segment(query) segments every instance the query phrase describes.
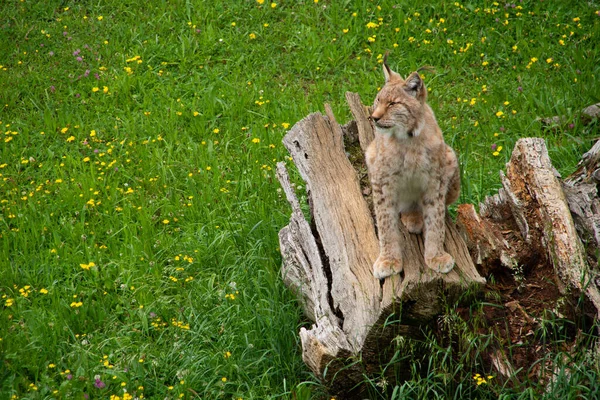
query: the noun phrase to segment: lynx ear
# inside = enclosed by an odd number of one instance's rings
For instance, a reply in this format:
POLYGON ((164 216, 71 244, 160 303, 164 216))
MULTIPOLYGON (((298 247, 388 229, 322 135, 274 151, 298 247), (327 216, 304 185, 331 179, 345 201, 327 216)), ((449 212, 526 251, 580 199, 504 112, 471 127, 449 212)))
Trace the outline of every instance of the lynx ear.
POLYGON ((421 78, 418 72, 413 72, 406 80, 404 85, 404 89, 406 93, 418 99, 421 103, 425 102, 427 95, 427 91, 421 78))
POLYGON ((386 52, 383 59, 383 71, 385 79, 385 83, 387 83, 391 81, 395 81, 402 80, 402 77, 397 73, 391 70, 389 66, 387 64, 387 59, 389 52, 386 52))

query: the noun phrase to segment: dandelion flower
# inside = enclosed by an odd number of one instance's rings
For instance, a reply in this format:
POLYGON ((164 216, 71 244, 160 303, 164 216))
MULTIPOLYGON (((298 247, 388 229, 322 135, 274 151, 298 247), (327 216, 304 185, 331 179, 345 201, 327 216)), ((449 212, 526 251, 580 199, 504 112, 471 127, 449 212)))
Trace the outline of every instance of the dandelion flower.
POLYGON ((274 2, 270 5, 272 9, 273 7, 273 9, 277 7, 277 3, 274 3, 274 2))

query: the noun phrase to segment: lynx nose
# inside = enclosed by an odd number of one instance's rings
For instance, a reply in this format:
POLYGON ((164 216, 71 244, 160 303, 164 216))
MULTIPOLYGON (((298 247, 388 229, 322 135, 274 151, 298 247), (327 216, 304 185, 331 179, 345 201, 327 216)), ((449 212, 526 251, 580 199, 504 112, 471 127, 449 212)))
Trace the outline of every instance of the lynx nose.
POLYGON ((381 119, 385 112, 380 108, 382 107, 376 107, 373 111, 370 116, 370 119, 376 123, 377 122, 381 119))

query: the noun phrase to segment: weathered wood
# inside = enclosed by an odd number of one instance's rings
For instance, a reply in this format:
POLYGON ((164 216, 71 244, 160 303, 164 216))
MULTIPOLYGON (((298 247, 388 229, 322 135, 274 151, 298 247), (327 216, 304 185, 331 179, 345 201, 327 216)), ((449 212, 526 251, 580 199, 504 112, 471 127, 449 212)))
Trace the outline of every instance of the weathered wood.
POLYGON ((586 260, 584 248, 577 234, 567 201, 558 178, 559 174, 554 168, 551 163, 544 140, 535 138, 528 138, 517 141, 510 161, 507 165, 507 177, 510 183, 510 189, 522 204, 527 204, 526 218, 529 225, 533 227, 541 234, 539 238, 545 248, 556 275, 566 287, 563 291, 570 287, 580 292, 586 292, 596 307, 600 311, 600 295, 595 285, 590 285, 590 272, 586 260))
POLYGON ((357 124, 360 144, 364 154, 365 153, 369 144, 374 138, 374 133, 372 125, 368 119, 370 112, 368 107, 364 106, 358 93, 346 92, 345 96, 351 111, 357 124))
POLYGON ((313 209, 313 219, 331 275, 331 287, 330 292, 336 309, 343 315, 342 327, 348 332, 352 331, 353 335, 347 339, 355 350, 359 348, 373 319, 373 315, 377 315, 379 311, 378 299, 380 290, 378 281, 372 277, 371 267, 378 253, 378 246, 373 223, 369 210, 361 194, 358 179, 342 147, 341 129, 334 128, 336 121, 329 121, 320 114, 314 113, 296 124, 288 133, 283 140, 307 186, 313 209))
POLYGON ((576 171, 563 181, 563 187, 575 225, 580 237, 585 241, 588 254, 589 261, 594 264, 598 264, 598 253, 600 250, 600 200, 598 197, 598 185, 600 182, 600 141, 598 141, 590 150, 583 155, 576 171))
POLYGON ((562 183, 558 173, 552 165, 543 139, 528 138, 517 141, 505 174, 501 172, 502 189, 495 195, 487 198, 480 208, 481 215, 477 215, 471 205, 461 205, 458 209, 458 223, 467 240, 471 254, 481 270, 487 271, 500 264, 509 268, 538 265, 548 262, 552 265, 559 289, 565 295, 571 292, 584 293, 600 313, 600 293, 590 271, 584 247, 577 233, 574 221, 579 221, 580 231, 586 231, 596 241, 600 236, 600 214, 596 213, 600 209, 595 186, 591 187, 587 182, 594 179, 588 169, 597 170, 596 164, 600 158, 596 152, 600 150, 600 145, 593 146, 597 150, 585 156, 576 175, 562 183))
MULTIPOLYGON (((457 223, 459 229, 467 239, 467 245, 475 263, 481 266, 486 265, 491 260, 500 260, 501 265, 511 269, 515 268, 517 264, 516 257, 513 250, 496 225, 492 223, 485 218, 480 217, 476 212, 474 206, 470 204, 462 204, 458 206, 457 223)), ((481 271, 484 275, 489 271, 481 271)))
MULTIPOLYGON (((596 184, 600 181, 600 143, 585 155, 576 173, 563 182, 551 163, 543 139, 522 139, 517 142, 505 172, 500 172, 502 189, 482 202, 479 215, 471 204, 458 206, 457 227, 448 217, 446 221, 445 250, 456 259, 456 267, 444 276, 425 267, 422 236, 411 234, 400 224, 404 261, 404 271, 381 282, 373 278, 372 265, 378 254, 376 231, 372 213, 368 206, 370 191, 364 175, 364 158, 355 140, 364 151, 374 136, 368 117, 369 113, 356 94, 347 93, 346 97, 356 120, 341 127, 337 123, 330 107, 325 105, 326 116, 318 113, 311 114, 296 124, 283 140, 306 186, 310 211, 310 224, 305 218, 284 165, 278 164, 277 174, 292 208, 290 223, 280 231, 280 245, 283 257, 282 273, 285 283, 297 294, 313 326, 300 330, 304 362, 342 398, 363 398, 362 378, 386 360, 386 350, 395 337, 420 338, 424 327, 429 325, 443 310, 442 296, 450 301, 460 298, 468 287, 482 288, 487 281, 480 276, 508 270, 508 276, 539 268, 543 279, 554 272, 554 279, 564 298, 575 298, 583 292, 600 317, 600 291, 588 264, 595 256, 587 255, 578 234, 600 249, 600 206, 596 184), (346 144, 353 149, 344 149, 344 136, 346 144)), ((513 374, 517 365, 511 364, 499 350, 489 355, 489 362, 502 374, 513 374)), ((504 306, 532 327, 538 323, 518 301, 509 297, 504 306)), ((561 296, 555 286, 544 289, 561 296)), ((400 363, 400 370, 405 369, 408 378, 409 365, 400 363)))
MULTIPOLYGON (((421 327, 431 322, 443 309, 442 297, 454 299, 460 297, 470 285, 480 289, 486 282, 478 273, 470 257, 467 246, 451 220, 447 218, 445 248, 456 260, 456 266, 448 275, 439 274, 426 267, 424 261, 422 237, 411 234, 402 226, 405 265, 403 275, 395 275, 381 282, 373 277, 372 266, 379 252, 373 218, 359 185, 359 180, 345 153, 342 138, 343 130, 336 122, 330 107, 326 105, 327 117, 315 112, 299 122, 288 132, 283 141, 306 184, 311 212, 311 225, 305 220, 284 166, 278 164, 278 175, 292 208, 291 223, 280 231, 280 240, 283 259, 282 273, 285 281, 301 298, 306 314, 314 323, 310 329, 302 328, 300 334, 303 350, 303 359, 316 375, 336 388, 345 398, 360 397, 361 389, 357 385, 363 378, 364 370, 381 362, 381 349, 388 347, 392 339, 399 334, 415 338, 421 335, 421 327), (351 356, 363 358, 360 364, 345 361, 351 356), (391 316, 398 320, 392 326, 388 323, 391 316)), ((368 126, 367 112, 359 113, 358 128, 368 126)), ((362 144, 365 139, 365 131, 359 135, 362 144)))
POLYGON ((279 232, 280 249, 285 265, 293 264, 294 268, 287 268, 282 270, 283 279, 287 286, 293 289, 296 294, 302 297, 303 301, 305 314, 313 321, 323 317, 327 318, 334 324, 339 324, 339 320, 335 315, 328 300, 329 292, 328 283, 321 260, 317 243, 305 218, 293 189, 284 163, 280 162, 277 166, 277 176, 292 208, 292 213, 289 224, 279 232))

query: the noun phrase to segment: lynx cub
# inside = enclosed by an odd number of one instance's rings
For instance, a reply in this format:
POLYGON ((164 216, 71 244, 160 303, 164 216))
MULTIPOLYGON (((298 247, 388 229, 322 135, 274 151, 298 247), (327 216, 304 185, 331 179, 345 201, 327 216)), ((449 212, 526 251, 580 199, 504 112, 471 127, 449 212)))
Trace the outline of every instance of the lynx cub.
POLYGON ((432 110, 426 103, 427 91, 418 72, 413 72, 405 80, 387 66, 387 54, 383 64, 385 84, 376 96, 370 118, 375 128, 375 138, 366 151, 366 161, 373 190, 375 211, 379 236, 380 254, 374 265, 374 277, 381 279, 403 270, 403 263, 398 223, 400 218, 409 232, 418 234, 424 231, 425 263, 429 268, 442 273, 448 273, 454 266, 454 259, 444 249, 446 206, 459 198, 460 178, 457 159, 453 150, 445 142, 432 110))

